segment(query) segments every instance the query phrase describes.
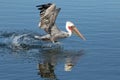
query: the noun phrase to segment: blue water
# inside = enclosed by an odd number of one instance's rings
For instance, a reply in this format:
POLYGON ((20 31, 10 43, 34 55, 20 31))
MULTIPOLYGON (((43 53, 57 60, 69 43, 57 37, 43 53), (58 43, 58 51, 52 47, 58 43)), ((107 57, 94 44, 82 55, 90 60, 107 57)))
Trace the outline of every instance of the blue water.
MULTIPOLYGON (((40 80, 49 79, 56 80, 54 79, 63 80, 120 80, 120 43, 119 44, 120 38, 120 1, 118 0, 62 0, 57 1, 55 0, 27 0, 0 0, 0 80, 40 80), (39 12, 35 6, 43 3, 47 3, 49 2, 57 3, 55 4, 59 7, 62 8, 56 22, 60 29, 65 30, 65 22, 71 20, 86 38, 88 40, 83 41, 77 37, 73 35, 73 36, 67 39, 62 40, 60 46, 53 45, 53 48, 44 48, 39 40, 34 40, 32 36, 41 34, 43 31, 38 28, 39 16, 39 12), (17 44, 26 43, 26 45, 18 46, 14 45, 15 41, 14 39, 17 37, 26 34, 26 36, 17 44), (65 64, 68 64, 69 69, 65 69, 65 64)), ((45 43, 45 47, 50 45, 45 43)))

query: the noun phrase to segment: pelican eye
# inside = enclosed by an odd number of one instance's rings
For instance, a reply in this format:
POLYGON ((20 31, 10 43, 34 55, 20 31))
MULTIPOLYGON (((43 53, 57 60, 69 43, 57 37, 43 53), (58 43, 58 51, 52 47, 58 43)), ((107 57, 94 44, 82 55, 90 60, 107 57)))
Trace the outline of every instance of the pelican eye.
POLYGON ((75 26, 71 26, 71 28, 75 28, 75 26))
POLYGON ((68 27, 70 31, 71 30, 76 27, 74 26, 70 26, 68 27))

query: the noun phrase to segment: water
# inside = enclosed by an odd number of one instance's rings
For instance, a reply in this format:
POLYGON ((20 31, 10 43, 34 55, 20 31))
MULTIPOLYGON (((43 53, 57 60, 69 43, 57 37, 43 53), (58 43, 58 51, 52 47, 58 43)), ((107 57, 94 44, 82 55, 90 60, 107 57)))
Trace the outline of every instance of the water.
POLYGON ((120 1, 118 0, 99 0, 101 1, 93 0, 61 0, 57 1, 53 0, 46 0, 42 1, 38 0, 33 0, 29 1, 25 0, 23 1, 19 0, 19 1, 15 0, 9 1, 11 0, 1 0, 0 3, 0 80, 27 80, 25 79, 34 80, 54 79, 65 80, 101 80, 119 80, 120 78, 119 73, 120 75, 120 62, 119 64, 120 58, 120 43, 119 45, 120 37, 119 39, 120 29, 119 27, 120 23, 120 1), (42 31, 37 27, 39 20, 39 12, 35 6, 43 3, 47 3, 48 2, 52 2, 56 3, 58 7, 61 7, 62 9, 58 17, 56 22, 57 24, 60 28, 61 29, 65 30, 64 26, 66 21, 69 20, 75 23, 78 29, 83 33, 87 40, 88 41, 83 41, 78 38, 79 37, 73 36, 67 39, 60 41, 62 43, 61 46, 54 46, 53 44, 53 48, 49 48, 49 45, 46 44, 47 48, 44 48, 39 40, 36 40, 32 37, 35 35, 39 35, 42 31), (14 38, 19 36, 27 34, 19 43, 27 43, 27 45, 22 45, 15 47, 17 46, 12 44, 16 42, 15 41, 14 38))

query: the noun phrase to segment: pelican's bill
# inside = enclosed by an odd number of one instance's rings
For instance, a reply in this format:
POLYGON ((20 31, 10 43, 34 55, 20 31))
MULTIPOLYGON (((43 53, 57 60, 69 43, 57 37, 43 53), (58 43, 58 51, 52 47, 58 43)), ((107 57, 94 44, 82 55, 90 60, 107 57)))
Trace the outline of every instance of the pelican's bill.
POLYGON ((72 28, 73 33, 77 34, 77 37, 78 35, 81 39, 86 40, 86 39, 75 26, 72 28))

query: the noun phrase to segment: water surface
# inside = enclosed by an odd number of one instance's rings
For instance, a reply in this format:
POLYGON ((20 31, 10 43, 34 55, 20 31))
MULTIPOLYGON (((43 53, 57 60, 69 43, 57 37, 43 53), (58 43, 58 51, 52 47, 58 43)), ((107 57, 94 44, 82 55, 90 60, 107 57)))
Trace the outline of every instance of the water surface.
POLYGON ((119 29, 120 21, 120 0, 99 0, 101 1, 93 0, 61 0, 57 1, 53 0, 46 0, 42 1, 38 0, 24 1, 18 0, 20 1, 12 0, 13 1, 6 0, 0 2, 0 79, 3 80, 27 80, 25 79, 34 80, 54 79, 65 80, 87 80, 91 79, 92 80, 119 80, 120 68, 119 70, 120 65, 119 60, 120 62, 120 43, 119 45, 120 37, 119 39, 120 31, 120 27, 119 29), (71 38, 65 39, 61 41, 61 46, 53 46, 53 48, 49 48, 49 45, 46 44, 47 48, 44 47, 40 40, 36 40, 32 37, 35 35, 39 35, 42 31, 38 28, 39 16, 39 12, 35 6, 44 3, 48 2, 54 2, 57 6, 62 8, 62 9, 58 17, 56 22, 60 29, 65 30, 65 22, 69 20, 75 23, 78 29, 82 32, 88 41, 83 41, 77 37, 73 35, 71 38), (23 37, 18 44, 23 44, 16 46, 15 38, 22 35, 28 35, 23 37))

